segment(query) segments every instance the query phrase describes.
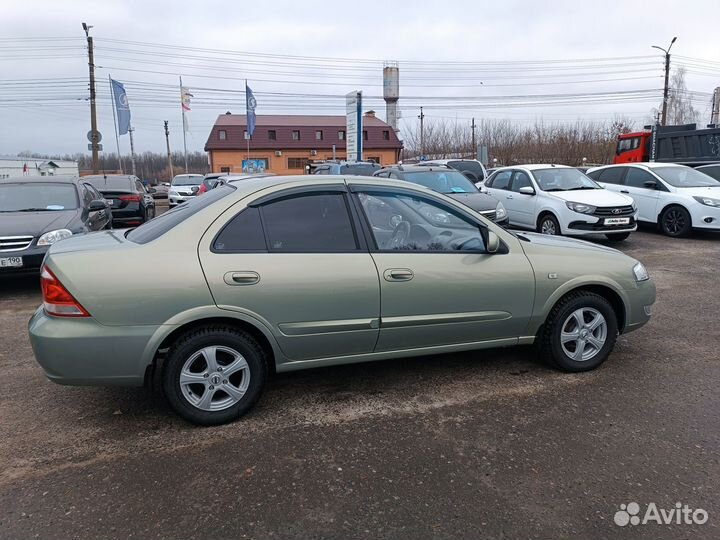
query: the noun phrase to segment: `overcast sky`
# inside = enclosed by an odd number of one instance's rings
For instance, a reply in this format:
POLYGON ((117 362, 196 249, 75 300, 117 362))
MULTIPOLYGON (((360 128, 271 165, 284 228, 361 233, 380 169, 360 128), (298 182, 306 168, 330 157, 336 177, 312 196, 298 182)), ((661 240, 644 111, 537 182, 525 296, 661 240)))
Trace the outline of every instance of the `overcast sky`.
MULTIPOLYGON (((719 0, 664 1, 520 1, 488 2, 449 0, 442 2, 328 2, 295 0, 167 2, 163 1, 5 0, 3 4, 3 33, 0 38, 0 155, 12 155, 24 150, 53 154, 86 152, 90 113, 87 98, 87 62, 81 21, 87 21, 96 40, 99 126, 106 152, 116 150, 107 75, 126 83, 134 123, 136 151, 164 151, 163 119, 170 120, 172 149, 182 149, 178 80, 179 75, 195 96, 189 118, 188 149, 201 151, 215 117, 228 110, 244 114, 243 79, 247 78, 258 99, 257 114, 299 113, 344 114, 343 94, 359 88, 368 98, 366 103, 384 117, 382 100, 382 60, 399 60, 402 128, 415 124, 421 103, 430 120, 444 118, 459 122, 503 118, 515 122, 593 120, 608 120, 621 113, 643 124, 657 102, 645 92, 662 88, 662 54, 650 45, 667 46, 673 36, 679 37, 673 48, 673 65, 689 64, 688 89, 699 93, 695 105, 703 122, 709 121, 709 93, 720 84, 720 38, 714 29, 720 17, 719 0), (615 103, 601 96, 563 106, 532 103, 539 98, 525 98, 529 105, 518 106, 493 96, 634 92, 617 96, 615 103), (310 60, 230 54, 234 52, 317 57, 310 60), (583 60, 576 62, 522 64, 518 61, 583 60), (187 47, 155 47, 151 44, 187 47)), ((120 137, 121 152, 129 152, 128 136, 120 137)))

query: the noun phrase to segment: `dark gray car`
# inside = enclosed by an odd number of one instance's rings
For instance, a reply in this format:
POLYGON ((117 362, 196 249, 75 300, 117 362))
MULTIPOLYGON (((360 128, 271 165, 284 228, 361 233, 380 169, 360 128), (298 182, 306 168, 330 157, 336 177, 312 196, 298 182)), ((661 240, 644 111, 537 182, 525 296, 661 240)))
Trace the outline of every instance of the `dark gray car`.
POLYGON ((499 225, 504 226, 508 224, 508 214, 502 203, 492 196, 482 192, 463 174, 456 170, 444 165, 433 166, 423 165, 417 165, 407 166, 399 165, 382 169, 373 175, 377 177, 403 180, 424 186, 437 192, 447 195, 471 208, 499 225))
POLYGON ((92 185, 73 177, 51 177, 34 179, 26 176, 0 180, 0 275, 9 272, 38 271, 47 251, 52 244, 76 234, 110 228, 111 213, 105 200, 92 185))

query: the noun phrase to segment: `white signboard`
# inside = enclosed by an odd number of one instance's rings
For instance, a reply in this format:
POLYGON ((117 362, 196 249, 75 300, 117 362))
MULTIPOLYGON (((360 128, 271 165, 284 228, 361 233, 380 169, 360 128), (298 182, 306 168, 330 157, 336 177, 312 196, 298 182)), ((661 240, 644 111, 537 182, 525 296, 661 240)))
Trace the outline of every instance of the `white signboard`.
POLYGON ((346 149, 348 161, 362 161, 362 91, 355 91, 346 94, 346 149))

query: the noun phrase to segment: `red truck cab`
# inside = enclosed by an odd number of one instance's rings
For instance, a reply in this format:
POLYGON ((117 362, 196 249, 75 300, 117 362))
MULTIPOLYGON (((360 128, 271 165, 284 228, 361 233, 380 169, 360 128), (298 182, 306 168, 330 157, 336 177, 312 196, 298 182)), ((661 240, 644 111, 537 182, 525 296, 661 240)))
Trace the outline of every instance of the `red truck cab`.
POLYGON ((619 164, 624 163, 643 162, 648 161, 648 150, 652 133, 648 131, 620 134, 617 143, 616 154, 612 163, 619 164))

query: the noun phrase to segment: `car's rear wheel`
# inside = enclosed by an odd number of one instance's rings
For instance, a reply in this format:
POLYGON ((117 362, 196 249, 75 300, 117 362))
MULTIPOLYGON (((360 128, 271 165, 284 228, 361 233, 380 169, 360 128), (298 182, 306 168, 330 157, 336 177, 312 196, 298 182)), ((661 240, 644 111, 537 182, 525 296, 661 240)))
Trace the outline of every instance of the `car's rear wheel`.
POLYGON ((551 214, 544 214, 538 221, 537 232, 544 234, 553 235, 560 235, 561 233, 560 227, 558 222, 556 218, 551 214))
POLYGON ((235 420, 251 409, 260 397, 267 377, 267 367, 264 350, 251 335, 231 327, 214 325, 197 329, 181 336, 171 348, 163 368, 163 388, 169 402, 173 409, 186 420, 201 425, 217 425, 235 420))
POLYGON ((543 357, 562 371, 579 372, 595 369, 607 359, 615 344, 618 332, 617 317, 610 303, 602 296, 586 291, 580 291, 566 296, 554 306, 543 328, 540 345, 543 357))
POLYGON ((687 210, 680 206, 671 206, 664 211, 660 218, 660 225, 664 234, 673 237, 685 237, 690 233, 692 226, 691 216, 687 210))
POLYGON ((606 238, 610 241, 623 241, 629 237, 631 233, 629 232, 623 232, 625 233, 621 233, 605 234, 606 238))

